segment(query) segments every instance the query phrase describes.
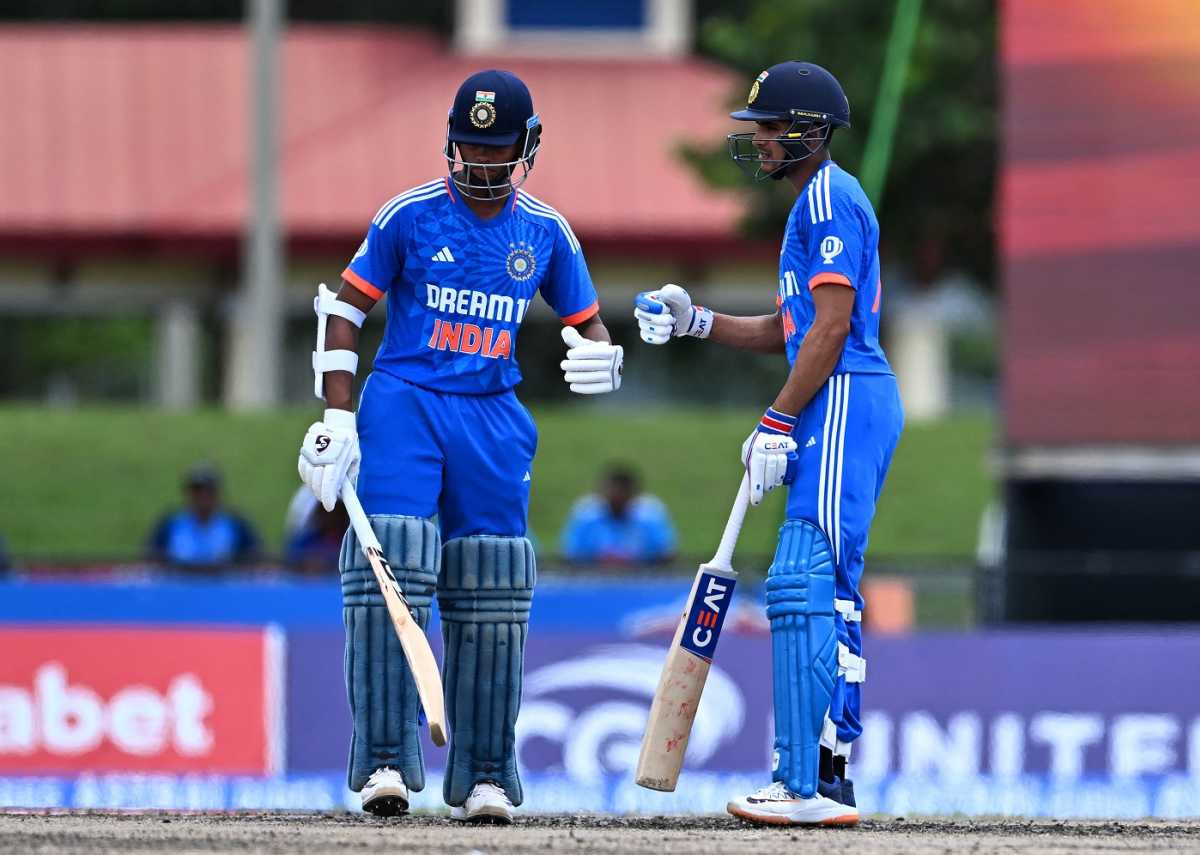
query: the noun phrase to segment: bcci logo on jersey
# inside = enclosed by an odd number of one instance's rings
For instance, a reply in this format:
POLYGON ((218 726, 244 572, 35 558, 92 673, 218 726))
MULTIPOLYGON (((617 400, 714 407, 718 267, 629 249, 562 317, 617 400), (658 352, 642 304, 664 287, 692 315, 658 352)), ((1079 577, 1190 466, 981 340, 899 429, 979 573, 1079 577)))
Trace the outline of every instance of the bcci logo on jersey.
POLYGON ((506 267, 509 276, 516 281, 525 281, 532 277, 536 269, 536 259, 529 247, 523 241, 518 244, 510 244, 511 250, 507 256, 506 267))

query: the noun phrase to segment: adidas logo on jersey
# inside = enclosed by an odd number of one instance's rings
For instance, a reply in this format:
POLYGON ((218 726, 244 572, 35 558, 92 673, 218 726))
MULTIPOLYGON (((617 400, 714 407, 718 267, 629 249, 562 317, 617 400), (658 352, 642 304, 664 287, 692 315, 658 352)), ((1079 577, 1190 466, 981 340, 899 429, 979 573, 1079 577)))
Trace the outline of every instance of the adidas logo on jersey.
POLYGON ((810 436, 805 446, 806 448, 815 446, 816 444, 815 436, 810 436))
POLYGON ((444 247, 437 253, 430 260, 447 263, 454 263, 455 259, 449 247, 444 247))

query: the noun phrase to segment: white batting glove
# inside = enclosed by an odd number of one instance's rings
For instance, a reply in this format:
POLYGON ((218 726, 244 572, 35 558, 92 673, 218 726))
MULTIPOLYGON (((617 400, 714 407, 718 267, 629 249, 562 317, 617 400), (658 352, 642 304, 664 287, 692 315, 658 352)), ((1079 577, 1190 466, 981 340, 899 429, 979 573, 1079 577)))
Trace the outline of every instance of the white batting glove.
POLYGON ((742 449, 742 461, 749 476, 751 504, 757 506, 763 501, 764 495, 781 485, 794 480, 797 443, 789 436, 796 423, 796 418, 769 408, 755 430, 744 443, 742 449))
POLYGON ((342 485, 348 478, 353 485, 356 481, 361 459, 354 412, 330 408, 325 410, 323 420, 313 424, 306 433, 298 461, 298 469, 301 480, 311 489, 326 511, 334 511, 342 485))
POLYGON ((657 345, 665 344, 671 337, 690 336, 706 339, 712 330, 713 312, 701 306, 694 306, 687 291, 675 284, 668 284, 657 290, 640 293, 635 300, 635 317, 638 321, 640 334, 643 341, 657 345))
POLYGON ((562 338, 568 347, 567 358, 559 364, 564 373, 564 379, 570 386, 571 391, 581 394, 600 394, 614 391, 620 388, 623 364, 623 347, 587 339, 573 326, 565 326, 562 331, 562 338))

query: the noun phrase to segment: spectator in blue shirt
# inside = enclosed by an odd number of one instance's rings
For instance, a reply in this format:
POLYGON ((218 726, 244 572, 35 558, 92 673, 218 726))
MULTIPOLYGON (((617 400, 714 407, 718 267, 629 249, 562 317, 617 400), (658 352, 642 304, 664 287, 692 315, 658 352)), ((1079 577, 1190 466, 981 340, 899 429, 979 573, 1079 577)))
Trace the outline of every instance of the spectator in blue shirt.
POLYGON ((562 555, 570 562, 608 565, 627 565, 665 562, 673 557, 676 547, 676 534, 669 512, 661 500, 652 495, 641 493, 637 474, 631 468, 612 464, 602 475, 598 493, 586 495, 577 500, 570 513, 561 538, 562 555))
POLYGON ((148 550, 152 560, 181 569, 194 570, 218 570, 223 566, 250 561, 259 556, 259 538, 243 518, 223 508, 221 502, 221 481, 219 473, 210 465, 198 464, 188 471, 184 481, 186 507, 165 515, 152 532, 148 550))

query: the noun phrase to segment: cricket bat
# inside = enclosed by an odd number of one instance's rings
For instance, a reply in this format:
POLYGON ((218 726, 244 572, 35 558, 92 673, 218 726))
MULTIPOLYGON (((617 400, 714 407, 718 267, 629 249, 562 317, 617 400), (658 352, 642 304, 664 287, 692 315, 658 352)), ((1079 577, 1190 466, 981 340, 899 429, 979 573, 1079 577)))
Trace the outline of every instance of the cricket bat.
POLYGON ((699 567, 679 625, 669 649, 649 714, 636 771, 636 784, 650 789, 669 792, 675 790, 692 728, 723 622, 730 606, 737 575, 730 562, 749 505, 749 480, 744 476, 716 553, 712 559, 699 567))
POLYGON ((447 744, 443 690, 439 669, 426 635, 414 618, 392 569, 383 555, 381 546, 360 503, 353 486, 347 478, 342 487, 341 497, 350 521, 360 545, 371 566, 382 591, 387 608, 413 677, 428 725, 430 736, 436 746, 447 744))

